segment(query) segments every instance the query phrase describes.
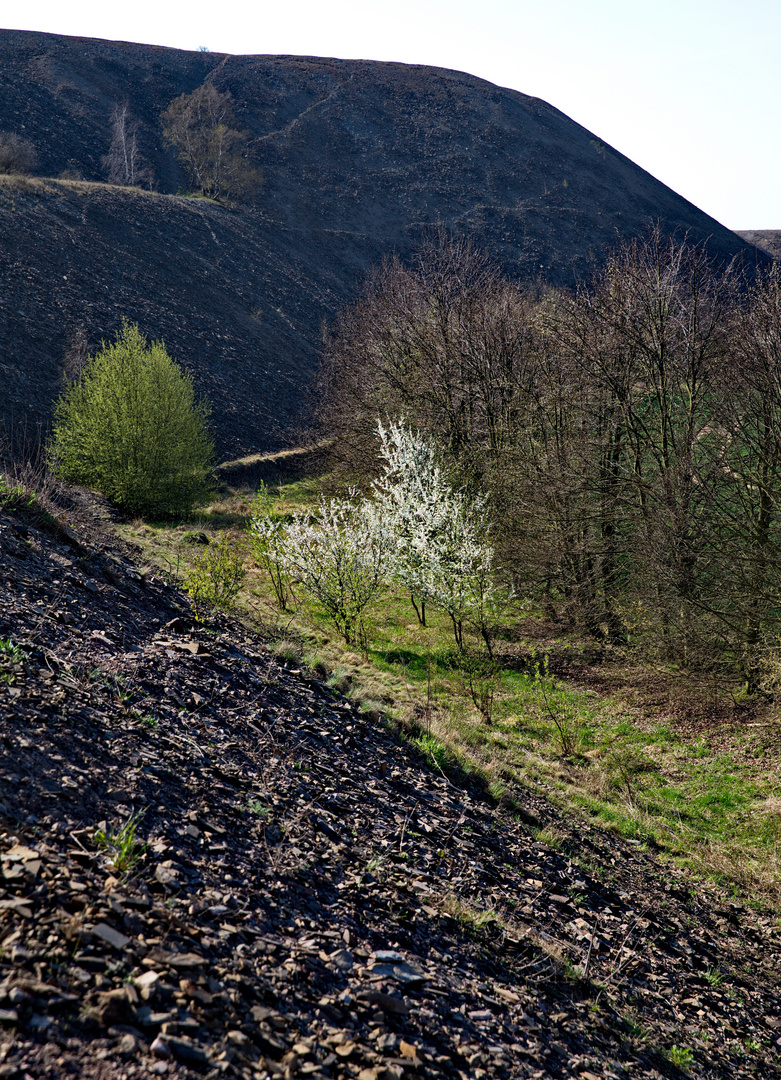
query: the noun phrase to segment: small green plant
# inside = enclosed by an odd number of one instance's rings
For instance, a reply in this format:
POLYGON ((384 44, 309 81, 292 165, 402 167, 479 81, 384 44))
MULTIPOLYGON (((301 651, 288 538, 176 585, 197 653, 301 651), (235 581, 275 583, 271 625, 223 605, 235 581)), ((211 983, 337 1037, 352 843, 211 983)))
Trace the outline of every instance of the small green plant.
POLYGON ((7 639, 0 639, 0 658, 3 658, 15 664, 22 663, 27 657, 26 652, 19 646, 13 643, 10 637, 7 639))
POLYGON ((715 988, 723 984, 724 980, 724 975, 717 969, 713 968, 709 968, 706 972, 704 976, 709 985, 715 988))
POLYGON ((260 799, 251 799, 247 805, 247 810, 254 815, 265 818, 270 817, 270 808, 264 805, 260 799))
POLYGON ((142 810, 133 814, 116 830, 98 828, 93 836, 94 843, 108 853, 114 868, 118 871, 124 873, 129 873, 143 855, 146 849, 146 844, 137 837, 137 828, 144 811, 142 810))
POLYGON ((194 560, 184 576, 184 587, 191 600, 196 620, 202 622, 207 609, 231 609, 240 590, 245 574, 241 551, 227 536, 211 542, 194 560))
POLYGON ((444 897, 442 906, 445 913, 463 925, 468 932, 479 933, 487 929, 491 924, 499 921, 497 914, 493 909, 483 909, 468 900, 463 899, 455 894, 450 894, 444 897))
POLYGON ((4 474, 0 473, 0 508, 12 511, 29 508, 35 502, 36 494, 24 486, 21 482, 11 482, 4 474))
POLYGON ((300 645, 293 641, 287 639, 283 639, 274 643, 272 650, 277 659, 285 663, 298 664, 302 663, 302 651, 300 645))
POLYGON ((386 855, 373 855, 366 863, 364 872, 371 875, 381 881, 384 880, 388 867, 387 865, 388 861, 386 855))
POLYGON ((151 714, 146 714, 142 715, 136 712, 135 716, 140 722, 151 728, 157 728, 159 723, 157 718, 151 714))
POLYGON ((688 1070, 693 1065, 694 1059, 693 1053, 691 1049, 687 1047, 682 1047, 675 1044, 670 1048, 668 1054, 669 1060, 674 1066, 682 1070, 688 1070))
POLYGON ((537 841, 544 844, 552 849, 561 850, 565 849, 566 845, 565 837, 552 826, 548 826, 541 829, 537 834, 537 841))

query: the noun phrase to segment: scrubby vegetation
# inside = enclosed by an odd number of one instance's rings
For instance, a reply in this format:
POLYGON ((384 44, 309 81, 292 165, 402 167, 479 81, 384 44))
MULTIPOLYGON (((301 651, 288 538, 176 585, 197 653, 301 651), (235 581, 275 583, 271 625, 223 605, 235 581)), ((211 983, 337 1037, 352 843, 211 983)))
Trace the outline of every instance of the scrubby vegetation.
MULTIPOLYGON (((367 715, 400 728, 436 770, 455 777, 478 772, 500 801, 512 807, 517 784, 589 816, 641 847, 661 851, 763 905, 781 902, 779 861, 781 781, 776 758, 777 720, 774 707, 753 698, 753 708, 732 698, 738 688, 671 664, 614 649, 608 656, 585 635, 550 623, 541 607, 512 601, 495 615, 492 660, 474 623, 465 628, 463 652, 454 647, 453 627, 445 610, 429 607, 425 626, 415 617, 405 585, 391 579, 363 613, 363 641, 346 644, 323 607, 294 581, 283 611, 266 568, 252 556, 244 563, 248 573, 235 600, 238 611, 262 631, 280 659, 352 698, 367 715)), ((146 557, 184 578, 195 547, 181 540, 193 526, 135 522, 124 526, 124 536, 142 547, 146 557)), ((210 538, 228 537, 236 547, 244 542, 248 520, 256 514, 253 498, 237 492, 201 509, 196 523, 210 538)), ((267 511, 281 529, 298 514, 315 513, 332 476, 275 486, 266 493, 267 511)))
POLYGON ((638 843, 658 847, 764 901, 779 901, 779 774, 772 758, 778 624, 777 515, 781 466, 776 365, 781 356, 781 283, 774 272, 745 287, 730 268, 717 273, 700 252, 654 236, 619 253, 596 284, 575 296, 532 295, 504 281, 470 246, 439 240, 425 249, 412 270, 395 263, 384 269, 330 338, 319 423, 333 431, 327 477, 225 499, 183 525, 135 523, 126 532, 185 584, 201 623, 213 608, 237 606, 279 644, 280 654, 360 700, 366 712, 400 725, 438 770, 480 770, 498 798, 511 802, 515 782, 578 805, 638 843))
POLYGON ((32 141, 14 132, 0 132, 0 175, 24 175, 34 172, 39 162, 38 154, 32 141))

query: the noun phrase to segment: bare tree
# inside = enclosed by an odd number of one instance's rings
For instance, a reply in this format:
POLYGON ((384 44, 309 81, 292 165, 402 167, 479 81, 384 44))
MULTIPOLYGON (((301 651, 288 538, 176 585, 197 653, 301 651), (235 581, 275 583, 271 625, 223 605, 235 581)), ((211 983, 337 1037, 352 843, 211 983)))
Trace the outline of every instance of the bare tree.
POLYGON ((372 276, 359 302, 342 315, 327 343, 318 389, 320 434, 334 436, 336 460, 353 476, 372 472, 378 453, 375 424, 404 417, 435 441, 463 483, 490 494, 496 563, 524 595, 537 596, 551 616, 565 618, 608 645, 634 644, 685 665, 728 665, 756 686, 762 652, 781 628, 781 275, 775 270, 744 289, 733 269, 713 266, 704 250, 655 231, 619 250, 589 287, 572 296, 554 293, 537 297, 504 280, 468 242, 436 237, 409 267, 394 259, 372 276))
POLYGON ((138 143, 139 122, 131 119, 128 101, 116 105, 112 113, 111 124, 112 137, 109 152, 103 159, 103 163, 109 183, 126 186, 137 186, 151 181, 151 171, 140 154, 138 143))
POLYGON ((12 132, 0 132, 0 175, 32 173, 38 166, 38 154, 33 144, 30 140, 12 132))
POLYGON ((436 438, 465 471, 485 470, 487 456, 496 458, 515 436, 529 381, 529 303, 521 289, 504 280, 482 252, 469 242, 439 234, 425 244, 409 267, 394 257, 369 278, 360 301, 343 314, 327 341, 316 394, 317 424, 330 436, 336 435, 335 451, 347 466, 359 467, 374 456, 377 419, 404 417, 436 438))

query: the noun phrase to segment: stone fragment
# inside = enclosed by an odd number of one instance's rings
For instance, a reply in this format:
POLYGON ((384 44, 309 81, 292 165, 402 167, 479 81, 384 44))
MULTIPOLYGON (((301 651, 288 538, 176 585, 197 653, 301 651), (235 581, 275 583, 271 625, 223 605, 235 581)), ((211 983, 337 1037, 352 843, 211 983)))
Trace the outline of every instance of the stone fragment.
POLYGON ((120 1023, 133 1016, 134 1012, 125 988, 118 988, 105 992, 101 992, 98 996, 95 1012, 96 1019, 103 1026, 108 1026, 113 1024, 120 1023))
POLYGON ((167 1035, 166 1040, 171 1051, 177 1060, 190 1064, 206 1064, 209 1060, 208 1056, 204 1050, 198 1045, 189 1039, 179 1036, 167 1035))
POLYGON ((157 1058, 167 1059, 172 1056, 172 1052, 167 1042, 161 1036, 157 1036, 150 1045, 150 1050, 157 1058))
POLYGON ((130 1056, 136 1052, 138 1048, 138 1043, 134 1035, 130 1033, 124 1033, 121 1037, 117 1045, 117 1052, 124 1056, 130 1056))
POLYGON ((118 951, 124 950, 130 943, 130 938, 115 929, 106 923, 98 923, 92 930, 92 935, 102 940, 118 951))
POLYGON ((354 966, 354 958, 351 952, 346 949, 339 949, 329 955, 328 960, 333 963, 340 970, 344 972, 350 972, 354 966))
POLYGON ((404 1015, 409 1012, 409 1008, 402 998, 373 989, 366 989, 358 992, 356 996, 358 1000, 366 1003, 375 1005, 386 1013, 396 1015, 404 1015))

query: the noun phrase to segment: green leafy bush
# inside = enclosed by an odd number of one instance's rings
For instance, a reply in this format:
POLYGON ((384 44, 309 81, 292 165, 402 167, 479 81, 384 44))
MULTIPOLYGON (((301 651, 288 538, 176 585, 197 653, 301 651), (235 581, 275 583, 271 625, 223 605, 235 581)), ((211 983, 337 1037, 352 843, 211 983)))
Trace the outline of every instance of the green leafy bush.
POLYGON ((99 352, 89 359, 78 380, 69 384, 55 407, 53 458, 55 469, 63 479, 96 488, 124 510, 140 514, 185 514, 210 492, 209 476, 213 465, 213 444, 207 429, 208 405, 195 399, 192 380, 168 354, 162 341, 148 343, 137 326, 125 320, 114 344, 103 343, 99 352))
POLYGON ((184 576, 184 587, 190 597, 196 618, 199 622, 204 618, 204 608, 230 610, 241 587, 245 574, 241 550, 226 537, 212 542, 198 555, 184 576))

